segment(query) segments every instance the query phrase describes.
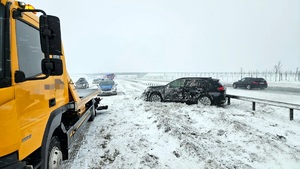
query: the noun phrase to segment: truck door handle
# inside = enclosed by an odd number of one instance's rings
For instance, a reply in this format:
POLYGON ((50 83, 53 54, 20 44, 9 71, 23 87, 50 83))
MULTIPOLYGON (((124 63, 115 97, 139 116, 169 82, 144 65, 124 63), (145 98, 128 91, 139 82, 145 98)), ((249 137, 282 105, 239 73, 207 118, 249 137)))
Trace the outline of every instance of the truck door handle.
POLYGON ((56 99, 54 98, 50 99, 49 100, 49 108, 56 105, 56 99))

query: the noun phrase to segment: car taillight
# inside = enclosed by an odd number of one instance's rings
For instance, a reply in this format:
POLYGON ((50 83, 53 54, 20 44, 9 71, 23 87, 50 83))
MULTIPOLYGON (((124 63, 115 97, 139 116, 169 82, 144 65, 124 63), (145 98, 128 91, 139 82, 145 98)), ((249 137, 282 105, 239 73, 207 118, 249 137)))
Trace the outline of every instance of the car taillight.
POLYGON ((253 84, 257 84, 259 83, 255 81, 253 82, 251 83, 253 84))
POLYGON ((225 89, 225 87, 223 86, 219 87, 216 89, 219 91, 224 91, 225 89))

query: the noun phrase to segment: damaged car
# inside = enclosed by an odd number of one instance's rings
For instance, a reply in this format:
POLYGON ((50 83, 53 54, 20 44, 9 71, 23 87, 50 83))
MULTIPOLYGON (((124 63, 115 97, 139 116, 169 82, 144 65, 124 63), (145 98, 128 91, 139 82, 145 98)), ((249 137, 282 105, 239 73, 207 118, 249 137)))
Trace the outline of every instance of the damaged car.
POLYGON ((214 79, 210 77, 183 77, 185 78, 180 78, 173 81, 165 85, 159 86, 151 86, 146 88, 142 95, 143 99, 147 101, 156 102, 181 102, 189 104, 215 105, 223 105, 226 101, 226 90, 224 86, 219 82, 219 79, 214 79))

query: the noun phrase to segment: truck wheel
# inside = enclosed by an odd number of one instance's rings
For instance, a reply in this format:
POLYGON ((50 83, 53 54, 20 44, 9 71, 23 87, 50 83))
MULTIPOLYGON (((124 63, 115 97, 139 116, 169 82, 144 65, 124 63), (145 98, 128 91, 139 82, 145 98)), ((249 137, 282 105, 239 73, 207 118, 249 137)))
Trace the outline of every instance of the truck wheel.
POLYGON ((48 154, 48 168, 51 169, 62 169, 62 165, 63 157, 61 149, 59 140, 57 136, 53 136, 55 137, 52 137, 50 142, 48 154))

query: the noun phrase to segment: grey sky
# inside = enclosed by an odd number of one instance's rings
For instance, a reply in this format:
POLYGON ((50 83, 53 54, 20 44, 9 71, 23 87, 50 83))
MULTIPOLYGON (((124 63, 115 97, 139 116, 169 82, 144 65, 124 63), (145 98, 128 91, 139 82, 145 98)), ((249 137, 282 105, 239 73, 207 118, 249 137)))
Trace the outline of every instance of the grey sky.
POLYGON ((240 71, 241 67, 244 71, 256 70, 260 71, 271 70, 280 60, 284 70, 290 70, 295 71, 300 65, 300 0, 294 0, 161 0, 111 0, 69 1, 53 0, 49 1, 31 0, 23 1, 44 10, 49 14, 58 16, 61 20, 62 35, 67 61, 67 67, 70 73, 122 72, 227 72, 240 71))

